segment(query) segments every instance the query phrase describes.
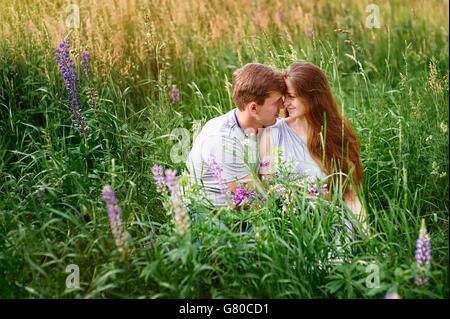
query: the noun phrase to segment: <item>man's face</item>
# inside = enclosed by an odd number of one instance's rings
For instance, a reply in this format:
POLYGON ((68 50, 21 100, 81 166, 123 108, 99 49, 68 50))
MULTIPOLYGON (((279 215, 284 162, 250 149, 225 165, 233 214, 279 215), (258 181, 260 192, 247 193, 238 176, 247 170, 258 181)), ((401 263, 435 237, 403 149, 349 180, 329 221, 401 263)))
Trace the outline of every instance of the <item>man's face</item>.
POLYGON ((266 126, 270 126, 275 124, 277 119, 279 115, 280 109, 283 108, 283 94, 279 92, 271 92, 269 96, 265 100, 264 104, 257 107, 256 116, 261 125, 266 126))

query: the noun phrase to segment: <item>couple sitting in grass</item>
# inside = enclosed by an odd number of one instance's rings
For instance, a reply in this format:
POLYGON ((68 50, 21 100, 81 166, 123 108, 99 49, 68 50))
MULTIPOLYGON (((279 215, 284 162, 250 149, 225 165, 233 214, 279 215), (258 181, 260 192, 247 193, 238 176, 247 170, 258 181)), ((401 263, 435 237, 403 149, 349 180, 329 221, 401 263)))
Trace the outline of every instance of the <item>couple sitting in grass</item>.
POLYGON ((331 200, 339 191, 346 205, 366 228, 365 211, 358 197, 362 183, 362 167, 359 155, 359 144, 351 125, 340 113, 326 77, 318 67, 309 63, 294 63, 285 70, 280 72, 262 64, 250 63, 235 72, 233 76, 232 96, 236 108, 225 114, 208 121, 196 138, 186 163, 192 180, 195 184, 204 186, 205 195, 214 207, 223 207, 229 203, 230 195, 239 192, 241 183, 245 183, 254 189, 268 175, 275 173, 280 162, 289 163, 289 169, 296 175, 319 179, 327 183, 329 191, 326 197, 331 200), (282 109, 284 117, 278 118, 282 109))

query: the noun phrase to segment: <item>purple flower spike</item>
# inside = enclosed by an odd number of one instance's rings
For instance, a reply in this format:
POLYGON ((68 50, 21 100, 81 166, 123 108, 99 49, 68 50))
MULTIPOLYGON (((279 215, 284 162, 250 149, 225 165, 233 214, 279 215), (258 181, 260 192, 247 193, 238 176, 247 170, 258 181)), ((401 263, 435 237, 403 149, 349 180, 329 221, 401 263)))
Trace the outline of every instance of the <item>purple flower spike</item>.
POLYGON ((118 202, 112 189, 110 186, 105 186, 102 191, 103 199, 106 203, 106 207, 108 208, 109 212, 110 219, 111 225, 112 228, 116 227, 120 222, 120 219, 121 211, 120 207, 116 205, 118 202))
POLYGON ((226 182, 224 181, 222 177, 222 173, 223 169, 218 164, 215 158, 214 154, 211 153, 210 156, 207 161, 208 166, 211 173, 215 178, 218 182, 221 187, 221 193, 225 193, 228 189, 226 182))
POLYGON ((157 190, 161 191, 162 190, 164 189, 166 185, 165 180, 163 176, 163 170, 162 166, 158 166, 156 163, 153 167, 153 172, 154 178, 156 181, 157 190))
POLYGON ((178 96, 179 91, 176 87, 176 85, 174 85, 172 89, 172 104, 173 104, 177 101, 179 101, 179 94, 178 96))
POLYGON ((163 174, 163 167, 156 164, 155 164, 152 169, 153 174, 156 181, 157 190, 160 191, 165 191, 167 187, 172 194, 177 193, 178 193, 178 179, 176 175, 178 171, 174 170, 166 170, 165 173, 165 177, 163 174))
MULTIPOLYGON (((167 185, 170 192, 169 207, 169 213, 173 213, 175 223, 180 234, 184 235, 189 227, 187 212, 187 210, 182 200, 182 195, 179 188, 178 183, 177 170, 165 170, 165 178, 163 175, 163 167, 155 164, 153 167, 153 174, 156 181, 157 186, 158 190, 165 190, 167 185)), ((151 242, 147 242, 148 244, 151 242)))
POLYGON ((85 51, 84 50, 81 54, 81 60, 83 69, 86 76, 89 82, 89 87, 87 91, 88 99, 89 104, 92 108, 97 109, 97 92, 91 80, 90 74, 90 70, 89 65, 91 57, 89 52, 85 51))
POLYGON ((282 24, 283 20, 283 12, 284 11, 280 10, 279 9, 278 13, 279 20, 282 24))
POLYGON ((89 78, 89 68, 90 54, 89 52, 83 51, 81 54, 81 58, 83 69, 87 77, 89 78))
POLYGON ((241 205, 242 202, 246 200, 250 201, 251 200, 257 196, 256 191, 250 188, 247 191, 242 185, 238 184, 236 190, 236 192, 232 198, 232 200, 236 207, 240 205, 241 205))
MULTIPOLYGON (((69 57, 69 50, 55 50, 58 55, 56 60, 59 65, 60 71, 64 76, 65 83, 68 96, 68 100, 67 101, 69 110, 70 110, 72 120, 76 127, 80 129, 86 140, 86 134, 89 129, 86 123, 86 119, 82 113, 80 109, 80 103, 79 90, 80 86, 76 84, 79 80, 76 75, 75 66, 71 63, 73 62, 69 57)), ((65 39, 59 45, 60 48, 69 48, 70 44, 69 40, 65 39)))
POLYGON ((431 262, 431 254, 430 239, 427 233, 424 219, 422 219, 421 230, 420 228, 419 237, 416 243, 416 253, 415 255, 416 263, 419 269, 419 274, 415 276, 415 283, 418 285, 427 285, 429 280, 429 276, 424 275, 424 272, 431 269, 430 260, 431 262))
POLYGON ((166 177, 165 181, 169 188, 172 193, 175 189, 178 182, 176 175, 177 171, 175 170, 166 170, 165 175, 166 173, 166 177))
POLYGON ((36 195, 38 200, 40 201, 42 196, 45 191, 45 188, 44 187, 40 187, 39 190, 36 191, 36 195))
POLYGON ((306 31, 307 37, 310 38, 312 37, 312 30, 308 28, 306 31))
POLYGON ((106 207, 108 210, 112 232, 116 242, 116 244, 122 254, 122 255, 126 256, 127 244, 124 233, 121 221, 121 208, 117 205, 118 201, 115 197, 115 194, 110 186, 106 185, 102 191, 103 199, 106 203, 106 207))

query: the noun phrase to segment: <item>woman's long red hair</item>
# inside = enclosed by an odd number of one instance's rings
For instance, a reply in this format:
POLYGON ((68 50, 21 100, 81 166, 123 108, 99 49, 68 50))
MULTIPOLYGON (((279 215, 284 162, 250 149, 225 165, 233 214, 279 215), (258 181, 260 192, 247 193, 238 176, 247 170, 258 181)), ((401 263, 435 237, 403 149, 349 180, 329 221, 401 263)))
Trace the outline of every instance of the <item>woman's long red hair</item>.
MULTIPOLYGON (((317 162, 327 175, 333 174, 328 178, 328 187, 344 184, 351 169, 354 167, 352 174, 354 184, 361 192, 362 172, 362 166, 359 154, 360 150, 359 142, 353 130, 351 125, 341 114, 339 110, 335 99, 331 91, 328 81, 322 70, 313 64, 309 63, 294 63, 287 68, 283 73, 285 80, 289 80, 295 88, 297 95, 306 101, 306 117, 309 128, 307 142, 308 149, 313 159, 317 162), (345 173, 340 179, 338 172, 345 173), (325 145, 325 153, 323 157, 323 144, 325 145), (323 143, 321 141, 321 134, 323 137, 323 143)), ((344 191, 344 198, 347 198, 351 191, 349 187, 352 183, 348 183, 344 191)), ((331 189, 330 193, 331 197, 336 193, 336 189, 331 189)), ((283 110, 285 118, 289 116, 287 109, 283 110)))

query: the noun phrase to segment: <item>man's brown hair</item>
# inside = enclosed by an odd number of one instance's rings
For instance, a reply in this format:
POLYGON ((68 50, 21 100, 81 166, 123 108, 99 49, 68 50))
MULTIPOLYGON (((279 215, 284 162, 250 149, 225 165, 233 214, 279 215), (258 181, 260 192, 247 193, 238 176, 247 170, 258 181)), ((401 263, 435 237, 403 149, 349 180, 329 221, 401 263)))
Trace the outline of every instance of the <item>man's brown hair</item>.
POLYGON ((286 85, 283 76, 280 72, 269 67, 258 63, 250 63, 237 70, 233 74, 232 97, 238 109, 243 111, 247 103, 254 101, 259 105, 263 105, 266 99, 270 94, 270 92, 279 92, 284 95, 286 90, 286 85))

